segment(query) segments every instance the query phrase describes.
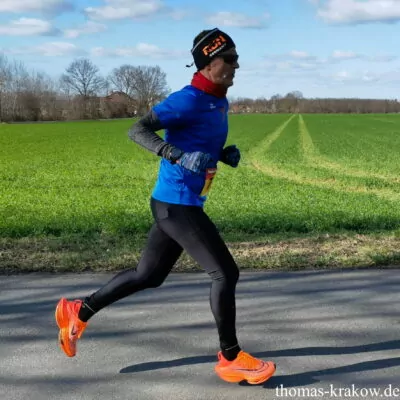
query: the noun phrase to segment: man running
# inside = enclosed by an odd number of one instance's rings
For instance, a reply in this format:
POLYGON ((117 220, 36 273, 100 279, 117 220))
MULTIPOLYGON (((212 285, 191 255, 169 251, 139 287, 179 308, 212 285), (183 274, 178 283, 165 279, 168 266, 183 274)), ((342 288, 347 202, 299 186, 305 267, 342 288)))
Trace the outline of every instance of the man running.
POLYGON ((161 158, 158 178, 150 200, 151 211, 155 221, 150 230, 147 242, 137 267, 120 272, 96 292, 82 300, 69 301, 62 297, 56 308, 56 320, 59 327, 59 343, 66 356, 75 357, 77 341, 86 329, 89 319, 102 309, 123 298, 145 289, 160 287, 184 250, 208 273, 211 279, 210 304, 219 335, 220 349, 215 371, 220 378, 228 382, 247 380, 251 385, 264 382, 274 374, 276 366, 273 362, 266 362, 255 358, 241 349, 236 334, 236 319, 235 290, 239 275, 238 267, 214 224, 204 211, 203 207, 217 171, 217 165, 219 161, 236 168, 240 160, 240 150, 234 145, 225 147, 228 131, 228 102, 226 96, 228 88, 233 85, 235 72, 239 67, 235 43, 227 34, 217 28, 203 31, 195 38, 191 52, 197 69, 190 84, 172 94, 165 100, 154 107, 130 129, 129 136, 134 142, 161 158), (165 141, 155 132, 165 129, 165 141))

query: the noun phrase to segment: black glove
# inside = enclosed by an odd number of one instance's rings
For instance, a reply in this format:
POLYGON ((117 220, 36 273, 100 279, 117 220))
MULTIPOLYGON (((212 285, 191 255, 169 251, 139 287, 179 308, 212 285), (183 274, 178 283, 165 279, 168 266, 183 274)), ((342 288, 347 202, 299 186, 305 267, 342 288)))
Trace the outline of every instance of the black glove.
POLYGON ((236 168, 238 165, 241 158, 241 155, 239 149, 235 146, 237 145, 231 145, 226 147, 226 148, 222 150, 221 155, 220 161, 234 168, 236 168))

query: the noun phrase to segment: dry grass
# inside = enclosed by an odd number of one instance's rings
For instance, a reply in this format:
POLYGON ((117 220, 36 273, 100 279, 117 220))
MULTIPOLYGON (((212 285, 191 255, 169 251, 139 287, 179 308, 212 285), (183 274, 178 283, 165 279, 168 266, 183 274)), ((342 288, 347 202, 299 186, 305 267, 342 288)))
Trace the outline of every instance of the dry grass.
MULTIPOLYGON (((394 233, 392 236, 358 235, 323 235, 308 237, 285 239, 273 239, 260 241, 252 240, 227 244, 242 269, 276 269, 291 270, 317 268, 336 268, 377 267, 400 265, 400 237, 394 233)), ((133 241, 126 237, 116 238, 99 236, 95 239, 82 240, 50 238, 0 239, 0 273, 4 274, 34 272, 61 272, 116 271, 137 266, 141 249, 144 245, 145 237, 133 241)), ((174 270, 178 272, 198 271, 200 267, 184 253, 174 270)))
POLYGON ((247 265, 252 263, 255 268, 281 268, 285 269, 312 268, 329 268, 379 266, 394 264, 400 264, 400 238, 394 235, 390 237, 385 236, 379 237, 359 234, 350 236, 328 234, 315 237, 290 239, 272 243, 265 242, 243 243, 238 243, 231 246, 232 250, 239 261, 247 265))

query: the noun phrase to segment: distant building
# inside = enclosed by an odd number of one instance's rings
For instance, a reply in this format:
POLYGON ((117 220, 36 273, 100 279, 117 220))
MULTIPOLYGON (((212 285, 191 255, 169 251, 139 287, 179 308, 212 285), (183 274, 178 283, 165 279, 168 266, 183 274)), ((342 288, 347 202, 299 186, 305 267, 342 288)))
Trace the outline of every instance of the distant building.
POLYGON ((100 98, 100 102, 101 114, 108 118, 133 117, 137 115, 137 111, 138 107, 137 101, 129 96, 125 93, 117 91, 115 91, 104 97, 100 98))

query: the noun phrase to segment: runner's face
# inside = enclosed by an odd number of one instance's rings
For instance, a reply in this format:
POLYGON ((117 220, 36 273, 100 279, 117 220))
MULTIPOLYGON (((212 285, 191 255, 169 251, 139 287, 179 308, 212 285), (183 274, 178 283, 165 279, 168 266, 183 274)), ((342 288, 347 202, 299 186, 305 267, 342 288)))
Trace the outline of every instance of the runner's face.
POLYGON ((235 71, 240 67, 238 63, 238 55, 235 48, 233 48, 223 53, 222 53, 212 61, 209 65, 210 70, 209 71, 211 81, 217 84, 220 84, 227 88, 233 85, 233 81, 235 76, 235 71))

